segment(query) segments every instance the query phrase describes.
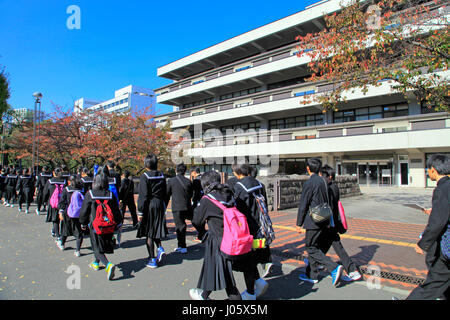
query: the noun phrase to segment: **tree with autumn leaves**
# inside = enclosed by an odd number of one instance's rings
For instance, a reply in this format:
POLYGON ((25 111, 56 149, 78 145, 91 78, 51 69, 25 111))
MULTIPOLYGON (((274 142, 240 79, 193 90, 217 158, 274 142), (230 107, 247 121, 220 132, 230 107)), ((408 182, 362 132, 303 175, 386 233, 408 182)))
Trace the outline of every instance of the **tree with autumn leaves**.
POLYGON ((446 8, 449 2, 440 0, 427 1, 413 0, 390 0, 368 1, 354 0, 339 11, 324 17, 326 24, 325 29, 319 32, 298 36, 298 57, 310 57, 309 66, 312 76, 307 80, 313 82, 325 82, 333 84, 333 90, 311 96, 302 102, 306 104, 313 101, 322 104, 324 111, 335 110, 346 101, 346 94, 359 89, 365 94, 372 87, 380 86, 384 81, 392 80, 394 91, 402 93, 407 100, 409 93, 414 94, 419 102, 438 111, 450 111, 450 94, 448 68, 450 56, 449 18, 446 8))
MULTIPOLYGON (((102 165, 108 160, 112 160, 122 168, 128 170, 133 173, 137 174, 143 169, 143 160, 148 153, 155 153, 160 159, 161 169, 172 166, 170 159, 170 149, 172 143, 170 137, 170 122, 163 127, 156 126, 150 107, 142 110, 119 113, 109 113, 101 111, 84 110, 80 112, 68 112, 57 106, 56 111, 40 124, 38 131, 40 165, 49 165, 54 168, 59 165, 66 165, 72 169, 82 166, 91 168, 96 164, 102 165)), ((22 126, 20 130, 15 130, 7 140, 10 155, 18 159, 31 159, 32 151, 33 124, 29 123, 22 126)))

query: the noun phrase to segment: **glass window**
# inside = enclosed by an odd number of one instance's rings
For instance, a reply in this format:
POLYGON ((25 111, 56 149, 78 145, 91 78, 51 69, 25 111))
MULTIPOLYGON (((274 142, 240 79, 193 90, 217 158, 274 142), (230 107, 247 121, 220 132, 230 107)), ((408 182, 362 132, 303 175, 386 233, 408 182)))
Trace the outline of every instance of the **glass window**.
POLYGON ((382 114, 380 113, 376 114, 370 114, 369 117, 370 120, 379 119, 383 118, 382 117, 382 114))
POLYGON ((370 120, 369 119, 369 115, 358 115, 357 117, 356 115, 356 119, 355 117, 356 121, 370 120))
POLYGON ((381 106, 377 106, 375 107, 370 107, 370 113, 380 113, 382 112, 382 108, 381 106))
POLYGON ((356 110, 356 115, 364 115, 368 114, 368 108, 361 108, 356 110))

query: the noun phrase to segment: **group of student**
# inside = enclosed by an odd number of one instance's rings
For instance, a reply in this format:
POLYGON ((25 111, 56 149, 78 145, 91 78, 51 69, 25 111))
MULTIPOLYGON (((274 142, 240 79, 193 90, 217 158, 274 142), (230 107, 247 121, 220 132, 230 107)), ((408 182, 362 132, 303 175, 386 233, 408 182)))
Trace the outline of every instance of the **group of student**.
MULTIPOLYGON (((166 253, 162 243, 167 236, 166 210, 170 201, 177 238, 176 254, 187 254, 186 236, 187 220, 191 221, 197 232, 195 241, 203 243, 205 251, 197 287, 188 291, 193 300, 208 300, 213 291, 225 290, 230 300, 254 300, 268 291, 269 283, 263 279, 272 272, 270 244, 275 237, 267 209, 267 197, 264 184, 256 179, 258 173, 256 167, 245 163, 232 165, 233 177, 223 184, 219 172, 211 171, 200 174, 199 168, 193 167, 190 171, 191 180, 185 177, 187 169, 185 164, 176 165, 176 176, 167 180, 162 171, 158 170, 158 157, 152 153, 144 159, 145 169, 139 180, 137 209, 134 198, 134 184, 128 171, 122 176, 116 172, 114 162, 110 161, 104 166, 94 168, 94 175, 86 168, 80 168, 77 174, 70 174, 66 167, 57 168, 51 173, 45 166, 36 178, 27 169, 18 177, 14 171, 3 170, 1 178, 2 195, 6 194, 4 206, 12 206, 13 193, 11 188, 21 191, 28 210, 36 187, 37 193, 37 215, 43 205, 47 212, 46 222, 52 223, 52 234, 58 247, 63 251, 68 237, 73 236, 76 240, 75 256, 79 257, 84 235, 89 235, 95 259, 89 265, 95 271, 100 270, 100 263, 104 265, 108 280, 114 279, 115 265, 108 260, 106 254, 113 254, 116 243, 120 245, 122 227, 127 206, 130 212, 137 238, 145 238, 148 256, 146 266, 153 269, 158 267, 166 253), (238 223, 234 225, 236 234, 241 233, 243 241, 252 242, 243 255, 225 254, 224 242, 229 240, 231 223, 228 218, 232 215, 238 223), (246 288, 242 293, 238 290, 234 276, 235 271, 243 273, 246 288), (263 276, 257 271, 260 263, 263 267, 263 276)), ((309 158, 305 164, 310 177, 303 186, 296 223, 298 232, 305 233, 306 272, 298 277, 304 282, 318 283, 320 270, 331 272, 332 282, 335 286, 341 281, 356 281, 362 278, 356 265, 348 255, 338 236, 346 232, 338 209, 339 189, 335 183, 335 171, 328 165, 323 166, 319 158, 309 158), (325 203, 331 213, 326 222, 318 222, 311 213, 318 208, 323 208, 325 203), (326 255, 331 246, 340 258, 340 265, 326 255)), ((441 240, 448 236, 449 222, 449 161, 447 156, 433 157, 427 164, 431 178, 439 181, 433 196, 433 208, 429 210, 430 220, 418 246, 427 252, 428 276, 424 284, 413 291, 410 298, 441 298, 448 294, 450 278, 448 257, 443 257, 441 240)))

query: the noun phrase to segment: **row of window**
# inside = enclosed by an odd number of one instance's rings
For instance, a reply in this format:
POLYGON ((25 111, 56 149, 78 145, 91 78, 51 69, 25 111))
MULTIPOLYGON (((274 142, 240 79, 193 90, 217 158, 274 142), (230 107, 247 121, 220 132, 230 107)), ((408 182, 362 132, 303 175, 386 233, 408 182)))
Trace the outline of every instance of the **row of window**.
POLYGON ((324 125, 324 116, 321 112, 321 114, 316 114, 304 116, 293 117, 281 119, 273 120, 269 121, 269 130, 276 129, 284 129, 302 127, 324 125))
POLYGON ((102 106, 101 105, 99 109, 102 110, 108 109, 113 107, 119 105, 126 103, 128 103, 128 98, 121 100, 111 103, 107 105, 102 106))
POLYGON ((334 112, 333 123, 339 123, 355 121, 369 120, 386 118, 403 116, 407 116, 409 112, 408 109, 408 104, 399 104, 395 105, 377 106, 349 110, 334 112))
MULTIPOLYGON (((220 96, 218 101, 220 101, 234 98, 248 95, 262 91, 262 87, 254 87, 256 88, 252 88, 238 91, 226 94, 220 96)), ((203 105, 206 104, 216 102, 216 99, 213 97, 210 98, 186 104, 183 105, 183 109, 185 109, 203 105)))

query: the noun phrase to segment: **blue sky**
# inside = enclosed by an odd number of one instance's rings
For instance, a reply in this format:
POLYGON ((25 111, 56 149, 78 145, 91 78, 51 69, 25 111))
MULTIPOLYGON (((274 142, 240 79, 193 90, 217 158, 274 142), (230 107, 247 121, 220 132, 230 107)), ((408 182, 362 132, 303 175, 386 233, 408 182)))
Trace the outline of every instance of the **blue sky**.
MULTIPOLYGON (((236 0, 220 1, 179 1, 129 0, 125 1, 103 0, 0 0, 0 66, 4 66, 9 75, 11 91, 10 105, 14 108, 33 108, 32 92, 41 91, 44 96, 42 106, 45 113, 53 110, 53 103, 68 108, 72 106, 74 100, 83 97, 99 100, 112 99, 115 90, 131 84, 154 89, 170 84, 170 80, 157 77, 157 68, 215 44, 300 11, 319 0, 293 1, 236 0), (81 30, 69 30, 65 24, 70 15, 65 12, 70 5, 78 5, 81 10, 81 30)), ((171 111, 168 106, 158 105, 157 110, 161 113, 171 111)))

